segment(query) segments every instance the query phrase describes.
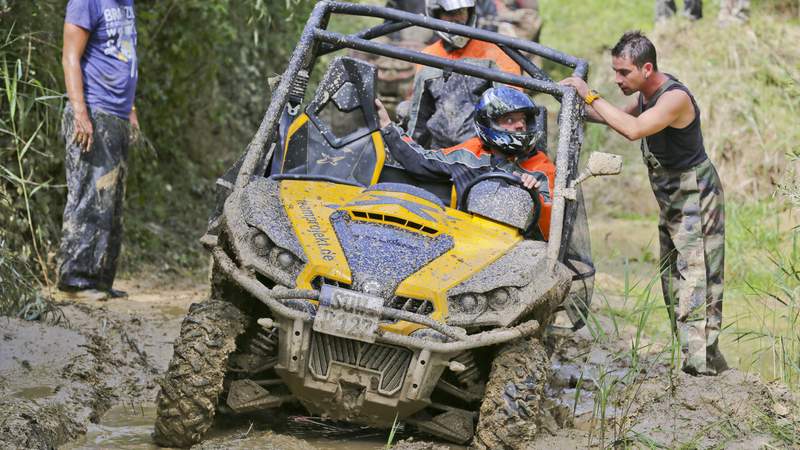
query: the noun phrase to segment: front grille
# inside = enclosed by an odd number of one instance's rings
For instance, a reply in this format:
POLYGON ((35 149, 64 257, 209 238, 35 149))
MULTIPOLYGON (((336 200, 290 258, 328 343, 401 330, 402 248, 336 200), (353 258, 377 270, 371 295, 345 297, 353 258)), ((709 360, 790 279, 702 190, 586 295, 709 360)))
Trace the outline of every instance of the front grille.
POLYGON ((311 284, 313 288, 317 290, 321 290, 322 285, 326 285, 348 289, 350 289, 351 285, 347 283, 341 282, 328 278, 321 276, 317 276, 311 280, 311 284))
POLYGON ((386 394, 391 394, 397 391, 401 386, 412 358, 412 352, 407 349, 379 344, 372 344, 329 335, 321 333, 312 333, 309 368, 316 375, 323 378, 327 377, 331 362, 335 362, 376 372, 380 375, 379 392, 386 394))
POLYGON ((426 300, 422 300, 404 297, 393 297, 391 300, 386 306, 390 308, 409 312, 424 315, 430 315, 434 310, 433 302, 426 300))

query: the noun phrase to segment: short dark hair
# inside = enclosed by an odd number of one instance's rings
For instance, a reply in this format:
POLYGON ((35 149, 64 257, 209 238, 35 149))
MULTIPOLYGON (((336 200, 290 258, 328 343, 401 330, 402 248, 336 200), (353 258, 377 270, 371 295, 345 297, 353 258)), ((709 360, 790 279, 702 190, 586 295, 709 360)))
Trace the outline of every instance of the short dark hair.
POLYGON ((657 60, 657 53, 654 44, 639 30, 625 32, 611 51, 612 56, 630 58, 637 67, 641 68, 644 64, 648 62, 652 63, 654 71, 658 71, 657 60))

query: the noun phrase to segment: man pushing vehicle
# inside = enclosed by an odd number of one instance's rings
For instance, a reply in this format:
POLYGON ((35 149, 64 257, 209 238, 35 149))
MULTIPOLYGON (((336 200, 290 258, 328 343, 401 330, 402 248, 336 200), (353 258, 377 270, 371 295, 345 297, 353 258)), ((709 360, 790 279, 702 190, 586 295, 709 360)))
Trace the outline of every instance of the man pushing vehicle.
POLYGON ((641 148, 648 171, 653 191, 660 208, 659 226, 661 282, 665 303, 675 311, 670 313, 673 331, 680 339, 684 356, 683 370, 691 374, 715 375, 729 368, 717 345, 721 329, 724 267, 724 202, 722 186, 715 168, 706 153, 701 128, 700 110, 693 95, 677 78, 658 70, 655 45, 640 32, 632 31, 624 34, 611 52, 617 84, 625 95, 638 94, 636 100, 621 109, 606 101, 583 80, 577 77, 566 78, 561 84, 574 87, 585 100, 588 119, 607 125, 630 140, 641 139, 641 148))

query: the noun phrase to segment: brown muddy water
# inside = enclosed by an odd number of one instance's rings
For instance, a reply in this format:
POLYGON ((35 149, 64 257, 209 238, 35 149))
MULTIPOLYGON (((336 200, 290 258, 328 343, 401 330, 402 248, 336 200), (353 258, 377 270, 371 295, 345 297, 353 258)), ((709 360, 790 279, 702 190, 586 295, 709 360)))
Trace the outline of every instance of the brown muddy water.
MULTIPOLYGON (((343 428, 338 431, 343 436, 335 437, 320 437, 322 433, 332 433, 329 429, 325 431, 325 422, 307 418, 298 418, 309 425, 303 429, 297 423, 295 432, 291 434, 275 433, 265 429, 265 424, 252 421, 243 420, 227 419, 225 424, 212 429, 205 442, 192 448, 210 449, 251 448, 292 450, 296 449, 339 450, 377 450, 386 448, 388 434, 387 430, 343 428)), ((118 405, 113 407, 103 415, 99 423, 89 425, 86 435, 59 448, 66 450, 132 449, 150 449, 154 450, 162 448, 152 443, 151 435, 157 409, 153 403, 134 405, 118 405)), ((436 450, 451 450, 463 449, 467 447, 444 444, 432 444, 441 447, 436 450)), ((397 441, 410 436, 406 433, 400 432, 397 441)))
MULTIPOLYGON (((168 364, 183 316, 191 303, 202 300, 207 294, 204 287, 162 289, 130 283, 124 286, 132 295, 125 301, 61 304, 67 320, 59 326, 0 318, 0 448, 131 449, 155 449, 151 439, 155 414, 156 379, 168 364)), ((550 362, 553 375, 547 394, 555 407, 568 411, 572 425, 565 428, 550 427, 534 442, 520 443, 519 449, 577 448, 612 445, 619 442, 657 445, 672 448, 690 444, 700 448, 762 448, 766 446, 800 448, 800 409, 796 398, 779 384, 762 382, 757 376, 732 369, 717 377, 690 377, 671 366, 660 342, 640 342, 639 352, 630 352, 637 330, 620 326, 598 312, 593 334, 586 328, 574 334, 554 340, 554 352, 550 362), (784 431, 783 438, 775 438, 767 425, 784 431)), ((231 448, 365 450, 386 448, 387 430, 366 430, 304 418, 262 416, 255 417, 221 418, 198 449, 226 449, 231 448)), ((412 442, 404 441, 394 448, 401 450, 441 450, 465 448, 426 441, 424 436, 416 436, 412 442)), ((403 430, 394 441, 412 436, 403 430)))

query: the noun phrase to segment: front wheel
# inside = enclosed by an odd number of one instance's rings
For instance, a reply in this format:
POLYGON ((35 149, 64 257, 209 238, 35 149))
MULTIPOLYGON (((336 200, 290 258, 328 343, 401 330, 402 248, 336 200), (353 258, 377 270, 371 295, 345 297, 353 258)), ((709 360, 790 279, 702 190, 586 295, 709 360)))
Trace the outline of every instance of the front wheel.
POLYGON ((222 390, 229 355, 235 350, 237 337, 244 332, 248 318, 230 302, 208 300, 201 303, 193 304, 182 324, 180 334, 174 345, 174 354, 167 370, 160 382, 161 388, 157 400, 157 415, 153 439, 160 446, 187 447, 200 441, 212 424, 216 411, 218 398, 222 390))
POLYGON ((533 338, 519 340, 504 346, 494 360, 481 407, 473 445, 479 449, 518 449, 533 441, 539 428, 543 407, 545 386, 549 376, 549 358, 541 342, 533 338))

